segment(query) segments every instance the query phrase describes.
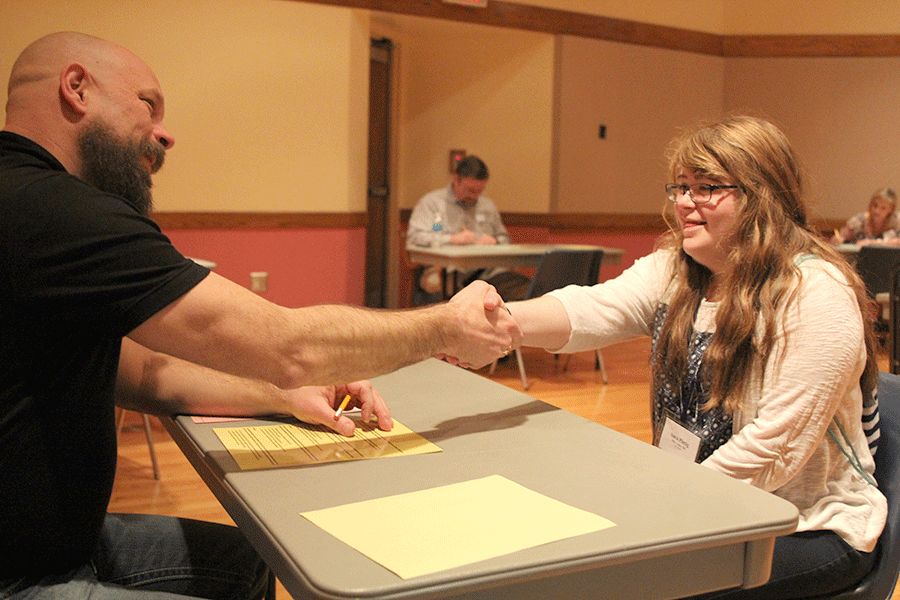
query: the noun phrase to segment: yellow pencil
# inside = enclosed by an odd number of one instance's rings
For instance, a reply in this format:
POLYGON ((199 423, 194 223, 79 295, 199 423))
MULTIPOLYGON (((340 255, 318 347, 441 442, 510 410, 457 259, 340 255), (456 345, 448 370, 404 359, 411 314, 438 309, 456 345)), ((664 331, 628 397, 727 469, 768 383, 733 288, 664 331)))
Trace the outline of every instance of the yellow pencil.
POLYGON ((347 406, 352 395, 346 394, 339 407, 336 411, 334 416, 335 420, 339 419, 342 414, 344 410, 347 406))

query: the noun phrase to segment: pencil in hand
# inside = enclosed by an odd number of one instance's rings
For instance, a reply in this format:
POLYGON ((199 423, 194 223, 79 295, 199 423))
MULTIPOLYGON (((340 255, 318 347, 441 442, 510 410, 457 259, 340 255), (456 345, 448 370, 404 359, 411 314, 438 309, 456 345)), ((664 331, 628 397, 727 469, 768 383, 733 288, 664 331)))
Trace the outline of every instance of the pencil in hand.
POLYGON ((351 394, 346 394, 335 413, 334 420, 337 421, 340 417, 347 406, 351 397, 351 394))

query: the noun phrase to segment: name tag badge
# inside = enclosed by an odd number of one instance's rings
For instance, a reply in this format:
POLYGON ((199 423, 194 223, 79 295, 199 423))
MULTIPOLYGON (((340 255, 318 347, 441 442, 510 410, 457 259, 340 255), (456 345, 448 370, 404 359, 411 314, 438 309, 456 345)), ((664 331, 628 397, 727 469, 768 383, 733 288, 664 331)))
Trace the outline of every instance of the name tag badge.
POLYGON ((695 462, 699 454, 701 438, 682 423, 671 412, 666 411, 658 438, 657 447, 689 460, 695 462))

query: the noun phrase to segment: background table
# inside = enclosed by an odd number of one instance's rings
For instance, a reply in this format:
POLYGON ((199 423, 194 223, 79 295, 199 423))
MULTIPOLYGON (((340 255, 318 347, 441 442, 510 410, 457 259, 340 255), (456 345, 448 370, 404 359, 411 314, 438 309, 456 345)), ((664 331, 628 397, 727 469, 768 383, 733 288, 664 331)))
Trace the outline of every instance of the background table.
POLYGON ((535 267, 546 252, 556 249, 591 250, 600 249, 604 251, 603 264, 610 265, 619 265, 625 249, 588 245, 562 244, 498 244, 494 245, 447 245, 436 247, 406 246, 410 261, 414 263, 464 271, 483 268, 504 267, 535 267))
POLYGON ((847 259, 851 264, 855 264, 857 258, 859 253, 859 247, 855 244, 839 244, 835 246, 835 249, 847 258, 847 259))
POLYGON ((500 267, 511 268, 536 267, 545 253, 555 249, 584 250, 594 250, 599 249, 604 251, 602 265, 619 265, 625 249, 587 245, 565 244, 496 244, 494 245, 447 245, 436 247, 427 247, 408 245, 407 250, 410 263, 436 267, 441 270, 443 298, 448 296, 447 276, 452 273, 454 277, 452 288, 454 294, 460 286, 455 273, 500 267))
MULTIPOLYGON (((774 537, 792 532, 797 522, 797 508, 781 499, 464 370, 432 359, 373 380, 397 419, 441 447, 443 453, 241 472, 213 432, 214 427, 260 425, 258 421, 198 425, 186 416, 165 420, 170 432, 196 469, 294 597, 341 600, 352 598, 404 599, 513 597, 522 599, 581 598, 654 599, 675 598, 716 588, 759 584, 767 580, 774 537), (302 512, 470 480, 497 473, 534 491, 614 521, 616 527, 405 581, 301 517, 302 512)), ((434 519, 441 519, 440 506, 435 506, 434 519)))

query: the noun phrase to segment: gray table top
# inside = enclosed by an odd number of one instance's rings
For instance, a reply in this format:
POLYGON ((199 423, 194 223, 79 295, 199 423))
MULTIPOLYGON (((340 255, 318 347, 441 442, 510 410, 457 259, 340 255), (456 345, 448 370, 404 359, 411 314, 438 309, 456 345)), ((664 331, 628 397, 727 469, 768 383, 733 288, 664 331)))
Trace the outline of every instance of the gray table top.
POLYGON ((198 426, 186 416, 168 424, 178 442, 231 515, 266 558, 294 597, 336 598, 426 598, 465 595, 501 585, 516 590, 516 597, 553 598, 555 586, 624 586, 620 578, 629 574, 645 579, 636 586, 631 579, 614 597, 654 598, 675 597, 710 588, 759 583, 767 578, 773 537, 792 532, 798 519, 796 507, 774 496, 464 370, 432 359, 372 380, 397 419, 443 449, 441 453, 241 472, 215 435, 213 428, 265 424, 257 421, 198 426), (299 516, 301 512, 466 481, 497 473, 541 494, 612 520, 616 527, 405 581, 299 516), (698 577, 675 582, 670 569, 696 568, 698 577))

